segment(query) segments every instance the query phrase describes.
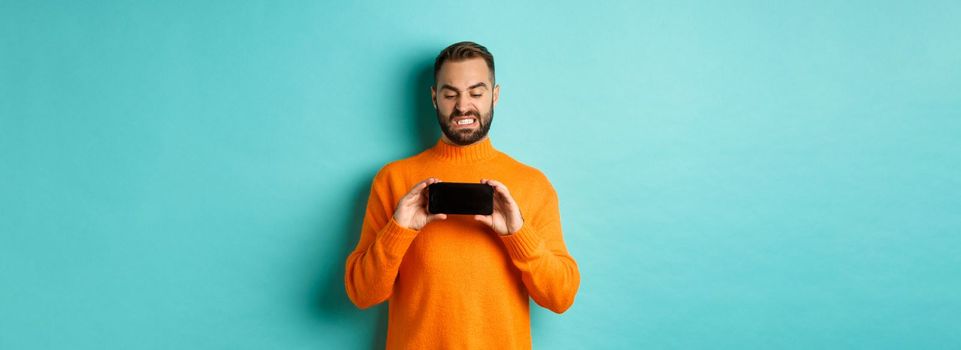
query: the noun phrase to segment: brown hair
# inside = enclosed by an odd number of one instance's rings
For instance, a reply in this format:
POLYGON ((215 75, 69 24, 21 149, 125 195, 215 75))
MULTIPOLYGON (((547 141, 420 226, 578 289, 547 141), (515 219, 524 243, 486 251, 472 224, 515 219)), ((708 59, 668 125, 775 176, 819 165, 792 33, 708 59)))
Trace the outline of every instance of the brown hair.
POLYGON ((440 52, 435 61, 434 68, 434 80, 436 85, 437 74, 444 62, 449 61, 455 62, 478 57, 483 58, 488 66, 490 73, 490 79, 493 85, 495 81, 495 73, 493 55, 482 45, 469 41, 463 41, 451 45, 440 52))

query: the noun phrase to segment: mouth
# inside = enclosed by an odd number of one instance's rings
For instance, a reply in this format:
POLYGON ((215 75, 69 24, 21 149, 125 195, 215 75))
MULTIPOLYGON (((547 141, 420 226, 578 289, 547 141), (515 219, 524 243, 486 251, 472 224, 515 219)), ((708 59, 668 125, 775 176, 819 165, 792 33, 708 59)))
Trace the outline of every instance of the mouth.
POLYGON ((452 120, 455 129, 464 128, 470 128, 478 126, 478 119, 473 116, 465 116, 463 117, 457 117, 452 120))

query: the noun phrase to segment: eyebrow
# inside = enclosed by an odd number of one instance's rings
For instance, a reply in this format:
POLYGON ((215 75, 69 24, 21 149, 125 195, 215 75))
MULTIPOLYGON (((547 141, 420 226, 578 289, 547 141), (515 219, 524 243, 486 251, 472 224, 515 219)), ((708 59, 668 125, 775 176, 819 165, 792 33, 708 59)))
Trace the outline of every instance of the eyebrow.
MULTIPOLYGON (((476 88, 483 87, 486 89, 487 87, 486 83, 482 82, 480 82, 468 87, 468 91, 476 88)), ((460 90, 456 88, 446 84, 444 84, 439 88, 442 89, 447 89, 452 90, 456 92, 461 92, 460 90)))

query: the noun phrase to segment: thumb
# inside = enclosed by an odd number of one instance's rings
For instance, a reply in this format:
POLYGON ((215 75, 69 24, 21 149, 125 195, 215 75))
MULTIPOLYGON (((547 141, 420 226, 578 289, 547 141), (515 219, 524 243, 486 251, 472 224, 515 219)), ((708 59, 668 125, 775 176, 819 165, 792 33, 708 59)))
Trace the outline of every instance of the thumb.
POLYGON ((448 217, 447 216, 446 214, 432 214, 427 217, 427 222, 431 222, 437 220, 444 220, 448 217))
POLYGON ((492 217, 489 215, 474 215, 474 220, 479 221, 489 226, 492 226, 492 217))

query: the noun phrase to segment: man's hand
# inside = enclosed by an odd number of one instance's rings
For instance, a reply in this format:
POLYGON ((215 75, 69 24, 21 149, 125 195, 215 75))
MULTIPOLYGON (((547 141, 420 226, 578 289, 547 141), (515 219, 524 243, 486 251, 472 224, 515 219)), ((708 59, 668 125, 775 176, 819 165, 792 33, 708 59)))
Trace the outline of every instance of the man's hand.
POLYGON ((406 228, 419 231, 424 226, 430 222, 436 220, 443 220, 447 218, 446 214, 429 214, 427 211, 427 186, 441 181, 435 178, 429 178, 418 183, 403 197, 398 202, 393 218, 397 224, 406 228))
POLYGON ((483 178, 480 182, 494 187, 495 192, 492 215, 475 215, 474 219, 482 222, 489 226, 497 233, 501 235, 509 235, 515 233, 522 227, 524 222, 519 207, 511 196, 507 187, 498 181, 483 178))

